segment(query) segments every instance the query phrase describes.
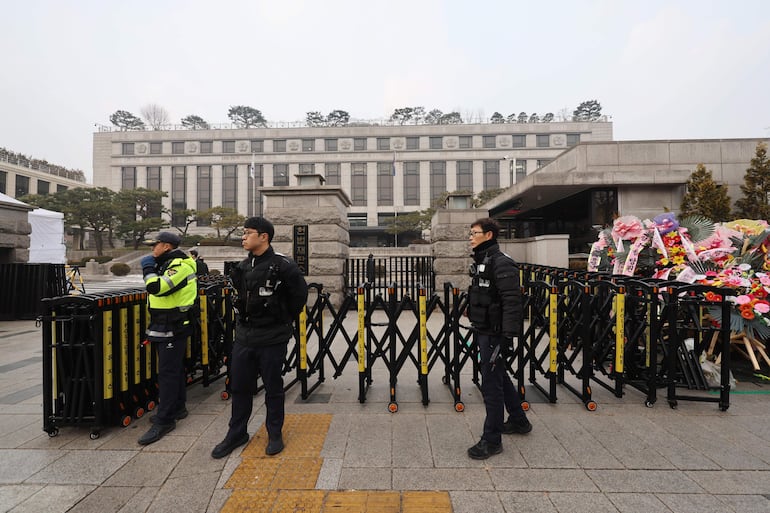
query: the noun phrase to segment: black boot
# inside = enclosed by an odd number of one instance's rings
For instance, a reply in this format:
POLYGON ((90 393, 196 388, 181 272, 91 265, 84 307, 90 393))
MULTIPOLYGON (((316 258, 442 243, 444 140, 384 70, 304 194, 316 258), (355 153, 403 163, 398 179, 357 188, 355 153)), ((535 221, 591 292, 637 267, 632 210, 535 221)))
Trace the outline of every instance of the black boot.
POLYGON ((482 460, 486 459, 493 455, 498 454, 502 452, 502 444, 494 444, 482 439, 475 445, 467 450, 468 456, 473 459, 482 460))

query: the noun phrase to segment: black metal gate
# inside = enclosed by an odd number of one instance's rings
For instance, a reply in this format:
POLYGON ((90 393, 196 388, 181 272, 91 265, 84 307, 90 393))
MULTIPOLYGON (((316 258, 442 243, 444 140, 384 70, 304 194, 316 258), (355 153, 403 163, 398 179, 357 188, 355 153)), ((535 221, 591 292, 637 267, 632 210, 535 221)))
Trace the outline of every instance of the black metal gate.
POLYGON ((374 294, 385 295, 390 285, 397 283, 399 288, 399 295, 407 295, 413 298, 419 297, 419 289, 424 288, 428 296, 432 296, 435 292, 435 277, 432 256, 406 256, 374 257, 371 253, 368 257, 348 258, 345 263, 344 275, 345 279, 345 293, 355 293, 357 288, 367 282, 374 294))

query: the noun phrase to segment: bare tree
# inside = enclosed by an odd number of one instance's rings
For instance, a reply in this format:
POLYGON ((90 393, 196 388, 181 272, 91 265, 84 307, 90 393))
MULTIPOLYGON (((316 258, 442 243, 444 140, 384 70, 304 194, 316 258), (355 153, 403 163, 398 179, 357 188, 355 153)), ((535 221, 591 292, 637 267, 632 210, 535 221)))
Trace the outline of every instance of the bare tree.
POLYGON ((169 123, 169 113, 165 108, 157 104, 151 103, 142 107, 140 111, 141 115, 150 127, 155 130, 158 130, 169 123))

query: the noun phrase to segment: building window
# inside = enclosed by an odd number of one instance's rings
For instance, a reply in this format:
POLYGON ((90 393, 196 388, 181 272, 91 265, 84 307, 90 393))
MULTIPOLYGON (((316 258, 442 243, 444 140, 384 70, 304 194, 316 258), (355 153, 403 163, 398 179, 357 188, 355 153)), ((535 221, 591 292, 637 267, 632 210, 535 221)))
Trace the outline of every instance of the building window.
POLYGON ((521 148, 526 147, 526 135, 512 135, 512 147, 517 148, 521 148))
POLYGON ((184 154, 184 142, 172 142, 172 154, 184 154))
POLYGON ((313 139, 302 139, 302 151, 314 151, 315 147, 315 140, 313 139))
POLYGON ((48 195, 50 191, 50 182, 41 180, 38 180, 37 185, 37 194, 40 195, 48 195))
POLYGON ((222 141, 222 153, 235 153, 235 141, 233 140, 230 140, 226 141, 222 141))
POLYGON ((568 147, 574 146, 580 143, 580 134, 567 134, 566 137, 566 143, 568 147))
POLYGON ((549 163, 552 162, 553 159, 538 159, 537 162, 537 167, 538 169, 545 166, 549 163))
POLYGON ((263 186, 263 166, 260 164, 256 164, 249 167, 249 178, 247 198, 248 204, 248 216, 255 216, 260 215, 261 209, 261 195, 255 188, 263 186))
POLYGON ((150 154, 162 154, 162 143, 160 142, 151 142, 150 145, 150 154))
POLYGON ((134 143, 122 143, 122 150, 121 154, 124 155, 134 155, 134 143))
POLYGON ((406 137, 406 149, 409 150, 418 150, 419 148, 419 137, 406 137))
POLYGON ((472 161, 457 161, 457 185, 456 190, 461 191, 473 191, 473 176, 472 161))
POLYGON ((251 151, 253 153, 263 153, 264 151, 264 140, 252 140, 250 141, 251 151))
POLYGON ((299 174, 303 175, 307 175, 314 174, 315 172, 315 164, 311 163, 300 163, 299 166, 299 174))
POLYGON ((368 145, 367 140, 366 138, 354 138, 354 151, 365 151, 368 149, 368 145))
POLYGON ((351 201, 353 206, 367 206, 367 186, 366 163, 353 163, 351 167, 351 201))
POLYGON ((430 162, 430 197, 432 201, 441 196, 442 194, 447 192, 446 185, 446 163, 442 161, 430 162))
POLYGON ((515 183, 519 183, 526 178, 527 174, 527 159, 516 159, 515 174, 516 176, 515 183))
POLYGON ((15 198, 19 198, 28 194, 29 194, 29 177, 24 176, 16 174, 15 198))
POLYGON ((273 186, 288 186, 289 184, 288 164, 273 164, 273 186))
POLYGON ((180 212, 187 209, 186 198, 186 170, 184 166, 172 166, 172 188, 171 192, 172 206, 172 226, 185 226, 186 222, 186 217, 180 212))
POLYGON ((68 187, 60 184, 57 184, 56 189, 57 189, 56 193, 61 192, 68 190, 68 187))
POLYGON ((393 162, 377 162, 377 204, 383 206, 393 206, 393 162))
POLYGON ((443 137, 439 136, 435 137, 429 137, 429 148, 432 149, 442 149, 443 147, 443 137))
POLYGON ((237 209, 237 167, 234 165, 224 165, 222 169, 222 207, 226 208, 237 209))
POLYGON ((325 139, 324 142, 325 147, 325 151, 337 151, 338 149, 338 140, 336 139, 325 139))
POLYGON ((136 189, 136 167, 121 167, 121 190, 131 190, 136 189))
POLYGON ((6 171, 0 171, 0 193, 7 194, 7 179, 8 175, 6 171))
MULTIPOLYGON (((212 208, 211 200, 212 193, 211 182, 211 166, 197 166, 197 212, 203 212, 212 208)), ((209 226, 209 219, 198 219, 198 226, 209 226)))
POLYGON ((203 154, 208 154, 212 153, 213 149, 213 142, 211 141, 201 141, 200 144, 200 153, 203 154))
POLYGON ((386 227, 390 225, 395 219, 395 213, 378 213, 377 218, 377 226, 382 227, 386 227))
POLYGON ((483 148, 496 148, 496 136, 492 135, 485 135, 482 139, 483 144, 483 148))
POLYGON ((485 160, 483 163, 483 190, 497 189, 500 185, 499 166, 499 160, 485 160))
POLYGON ((348 215, 349 225, 352 227, 367 227, 367 213, 349 213, 348 215))
POLYGON ((325 163, 325 179, 327 185, 333 185, 337 186, 340 185, 340 163, 325 163))
POLYGON ((285 152, 286 150, 286 140, 284 139, 278 139, 273 141, 273 151, 276 152, 285 152))
POLYGON ((536 135, 536 146, 539 147, 549 147, 550 138, 548 134, 544 135, 536 135))
POLYGON ((419 162, 403 162, 404 203, 404 205, 420 205, 420 185, 419 162))
POLYGON ((459 136, 459 138, 458 145, 460 149, 468 149, 472 148, 472 136, 459 136))
POLYGON ((377 139, 377 149, 380 150, 390 150, 390 138, 388 137, 380 137, 378 138, 377 139))
POLYGON ((151 166, 147 168, 147 189, 152 190, 161 190, 161 168, 158 166, 151 166))

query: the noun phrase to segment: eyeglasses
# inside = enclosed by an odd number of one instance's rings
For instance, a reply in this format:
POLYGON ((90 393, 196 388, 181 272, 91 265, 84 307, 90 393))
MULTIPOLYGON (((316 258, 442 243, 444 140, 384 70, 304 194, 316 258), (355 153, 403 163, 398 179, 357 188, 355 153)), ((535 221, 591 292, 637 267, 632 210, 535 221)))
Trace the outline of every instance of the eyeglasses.
POLYGON ((249 236, 254 234, 258 234, 261 233, 257 230, 244 230, 243 233, 245 236, 249 236))
POLYGON ((481 234, 486 233, 482 230, 478 230, 478 231, 471 230, 468 235, 470 236, 468 237, 474 237, 481 234))

